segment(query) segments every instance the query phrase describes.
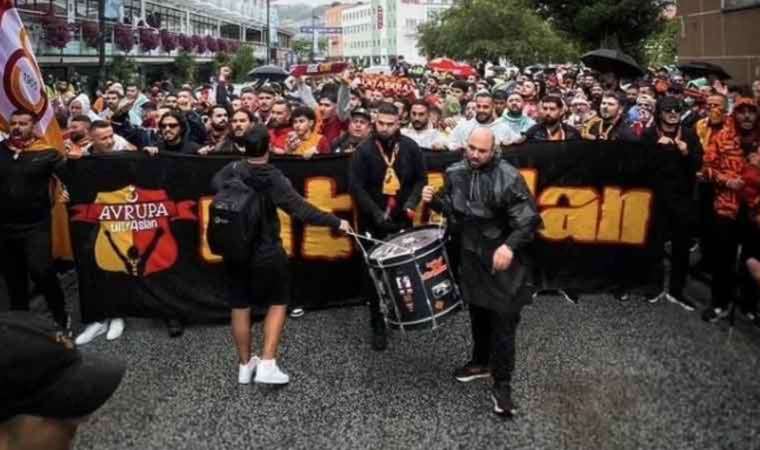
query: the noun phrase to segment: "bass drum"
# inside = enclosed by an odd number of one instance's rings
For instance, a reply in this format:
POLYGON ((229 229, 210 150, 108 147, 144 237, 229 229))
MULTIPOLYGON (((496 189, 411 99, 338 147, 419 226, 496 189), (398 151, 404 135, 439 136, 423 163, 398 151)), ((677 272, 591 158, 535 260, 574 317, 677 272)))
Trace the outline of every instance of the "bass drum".
POLYGON ((372 248, 367 255, 369 270, 379 295, 386 321, 392 327, 404 330, 411 329, 437 329, 444 318, 462 307, 461 295, 445 247, 445 234, 442 228, 435 226, 425 226, 391 236, 387 241, 372 248))

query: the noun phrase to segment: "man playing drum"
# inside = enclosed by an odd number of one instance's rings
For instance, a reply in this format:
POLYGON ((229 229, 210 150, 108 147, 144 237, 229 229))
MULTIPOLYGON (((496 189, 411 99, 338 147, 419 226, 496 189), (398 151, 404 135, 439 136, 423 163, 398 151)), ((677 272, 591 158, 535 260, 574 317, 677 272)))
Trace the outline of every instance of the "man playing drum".
POLYGON ((465 301, 469 303, 474 347, 472 359, 453 374, 462 383, 493 376, 492 399, 495 413, 510 419, 516 412, 516 407, 512 400, 510 384, 515 361, 515 336, 522 306, 529 302, 534 289, 531 277, 527 248, 542 222, 532 195, 518 170, 500 158, 496 151, 494 133, 487 128, 478 128, 470 134, 466 147, 464 160, 449 167, 446 171, 444 188, 436 194, 432 186, 425 186, 422 195, 423 201, 429 202, 432 209, 445 214, 453 231, 461 233, 461 254, 460 281, 465 301))
MULTIPOLYGON (((427 179, 423 155, 415 141, 400 134, 400 122, 398 110, 392 103, 381 103, 378 108, 377 117, 374 124, 374 134, 360 145, 353 155, 349 177, 351 193, 359 212, 359 229, 362 234, 368 232, 376 239, 382 239, 403 229, 410 229, 415 208, 419 202, 422 189, 427 179)), ((372 349, 377 350, 384 350, 387 344, 385 322, 380 312, 378 295, 367 273, 363 281, 363 292, 369 301, 372 336, 372 349)))

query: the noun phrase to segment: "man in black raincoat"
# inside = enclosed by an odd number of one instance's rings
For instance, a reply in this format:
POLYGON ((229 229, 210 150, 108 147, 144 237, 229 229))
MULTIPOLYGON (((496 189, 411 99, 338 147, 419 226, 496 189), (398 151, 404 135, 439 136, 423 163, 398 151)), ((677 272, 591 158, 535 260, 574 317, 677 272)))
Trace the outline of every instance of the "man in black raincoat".
POLYGON ((541 221, 534 199, 518 170, 496 155, 494 135, 488 128, 473 130, 468 140, 464 160, 449 167, 446 171, 444 189, 436 195, 430 185, 423 188, 423 201, 429 202, 432 209, 446 214, 450 226, 461 235, 461 258, 460 279, 464 296, 469 305, 474 345, 472 360, 454 372, 455 378, 463 383, 493 375, 494 383, 492 398, 495 414, 510 418, 517 412, 511 396, 511 380, 515 359, 515 337, 522 307, 529 302, 534 290, 526 247, 532 241, 541 221))

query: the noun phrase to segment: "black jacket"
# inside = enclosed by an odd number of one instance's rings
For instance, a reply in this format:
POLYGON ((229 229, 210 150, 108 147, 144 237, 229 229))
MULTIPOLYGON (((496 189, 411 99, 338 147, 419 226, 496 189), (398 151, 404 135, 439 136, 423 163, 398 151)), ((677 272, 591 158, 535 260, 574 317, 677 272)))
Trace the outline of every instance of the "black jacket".
MULTIPOLYGON (((371 138, 363 142, 353 154, 349 175, 350 190, 358 208, 362 227, 382 225, 387 203, 387 196, 382 193, 384 178, 387 170, 387 166, 377 147, 375 139, 371 138)), ((400 134, 397 139, 399 143, 399 155, 394 165, 394 169, 399 179, 401 187, 396 197, 397 207, 392 211, 391 222, 406 222, 405 209, 416 209, 421 197, 421 191, 427 181, 426 169, 423 155, 415 141, 400 134)))
POLYGON ((649 146, 655 146, 661 151, 656 160, 652 162, 652 171, 659 195, 662 199, 661 205, 670 221, 676 220, 675 226, 694 226, 697 220, 697 212, 694 200, 696 185, 696 174, 702 168, 703 150, 697 135, 692 129, 680 126, 681 139, 687 144, 687 154, 683 155, 674 144, 662 145, 657 143, 660 137, 660 132, 655 125, 645 130, 642 136, 642 142, 649 146))
MULTIPOLYGON (((528 142, 534 141, 549 141, 548 133, 545 126, 541 123, 537 123, 526 131, 525 134, 528 142)), ((565 140, 580 140, 581 136, 579 131, 573 127, 563 123, 560 124, 565 133, 565 140)))
POLYGON ((345 133, 344 135, 332 142, 330 150, 331 153, 350 153, 356 150, 364 141, 364 140, 357 142, 355 138, 348 133, 345 133))
POLYGON ((324 213, 304 200, 294 189, 290 181, 280 170, 269 164, 254 165, 241 160, 227 164, 212 178, 212 188, 215 192, 221 189, 227 179, 239 177, 258 194, 262 195, 261 199, 262 203, 260 213, 261 234, 257 242, 254 260, 259 262, 273 255, 284 254, 280 233, 280 223, 277 211, 278 207, 295 218, 303 222, 323 226, 329 226, 335 229, 340 227, 340 219, 331 214, 324 213))
POLYGON ((60 153, 54 149, 37 151, 22 151, 15 160, 15 153, 8 148, 7 142, 3 141, 0 145, 0 234, 0 238, 5 237, 22 235, 49 221, 53 202, 51 198, 51 180, 54 175, 64 178, 65 161, 60 153))
POLYGON ((531 292, 526 292, 526 286, 532 286, 530 259, 527 247, 534 239, 535 233, 542 223, 535 201, 518 170, 500 158, 496 157, 489 164, 478 169, 472 168, 468 161, 462 161, 446 168, 444 189, 431 202, 432 208, 445 214, 453 231, 461 235, 461 278, 467 301, 485 308, 498 311, 516 311, 530 299, 531 292), (492 273, 493 253, 504 243, 514 252, 514 260, 506 271, 492 273))

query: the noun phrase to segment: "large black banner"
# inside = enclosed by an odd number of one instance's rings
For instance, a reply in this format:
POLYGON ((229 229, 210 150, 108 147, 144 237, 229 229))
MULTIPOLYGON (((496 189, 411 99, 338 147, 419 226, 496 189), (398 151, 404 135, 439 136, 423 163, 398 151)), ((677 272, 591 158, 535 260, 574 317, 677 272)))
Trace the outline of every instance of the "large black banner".
MULTIPOLYGON (((70 161, 70 230, 80 281, 80 297, 85 320, 117 316, 179 316, 188 321, 208 321, 229 317, 223 298, 225 282, 221 259, 208 250, 204 232, 211 195, 210 178, 232 158, 164 154, 154 157, 130 152, 70 161)), ((574 287, 589 291, 659 282, 659 265, 663 244, 662 206, 656 203, 668 174, 678 169, 678 157, 631 143, 577 142, 524 145, 509 151, 504 157, 520 168, 540 207, 545 224, 533 246, 547 287, 574 287)), ((357 301, 362 259, 352 240, 322 227, 306 226, 281 213, 283 242, 292 262, 294 303, 314 307, 357 301)), ((286 158, 273 161, 309 201, 346 219, 353 220, 353 205, 347 189, 347 172, 350 156, 336 155, 307 160, 286 158)), ((430 184, 442 184, 444 167, 460 159, 460 154, 426 152, 430 184)))

